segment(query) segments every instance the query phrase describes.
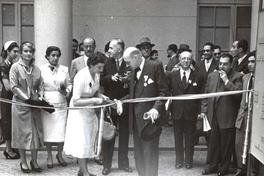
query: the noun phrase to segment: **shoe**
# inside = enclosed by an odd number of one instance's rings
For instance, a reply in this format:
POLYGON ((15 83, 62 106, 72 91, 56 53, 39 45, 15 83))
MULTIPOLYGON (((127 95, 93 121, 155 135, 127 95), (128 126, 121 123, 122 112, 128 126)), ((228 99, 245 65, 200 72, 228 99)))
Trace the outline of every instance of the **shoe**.
POLYGON ((99 165, 103 165, 103 163, 102 159, 98 159, 94 158, 94 161, 99 165))
POLYGON ((183 167, 183 164, 176 164, 175 167, 177 169, 179 169, 183 167))
POLYGON ((53 169, 53 164, 47 164, 47 168, 51 169, 52 167, 53 169))
POLYGON ((102 171, 103 176, 104 175, 108 175, 110 173, 110 169, 108 168, 104 168, 102 171))
POLYGON ((23 173, 30 173, 32 171, 29 169, 24 169, 22 166, 22 162, 20 162, 20 168, 23 173))
POLYGON ((31 164, 32 171, 38 172, 42 172, 42 169, 40 167, 36 168, 35 167, 32 162, 31 160, 30 162, 30 166, 31 164))
POLYGON ((128 167, 124 167, 126 168, 120 168, 118 169, 124 170, 124 171, 129 173, 133 172, 132 168, 128 167))
MULTIPOLYGON (((83 173, 79 172, 78 172, 77 176, 83 176, 83 173)), ((90 176, 97 176, 95 174, 89 173, 90 176)))
POLYGON ((219 173, 218 172, 217 176, 225 176, 227 174, 219 173))
POLYGON ((185 167, 186 169, 190 169, 194 166, 191 164, 186 164, 185 167))
POLYGON ((7 160, 8 159, 19 159, 20 157, 14 152, 6 152, 6 149, 3 153, 7 160))
POLYGON ((206 169, 202 171, 202 175, 208 175, 212 173, 216 173, 217 171, 218 170, 210 169, 206 169))
POLYGON ((64 167, 68 165, 67 164, 64 160, 62 163, 59 159, 58 155, 57 153, 56 157, 58 161, 59 165, 64 167))

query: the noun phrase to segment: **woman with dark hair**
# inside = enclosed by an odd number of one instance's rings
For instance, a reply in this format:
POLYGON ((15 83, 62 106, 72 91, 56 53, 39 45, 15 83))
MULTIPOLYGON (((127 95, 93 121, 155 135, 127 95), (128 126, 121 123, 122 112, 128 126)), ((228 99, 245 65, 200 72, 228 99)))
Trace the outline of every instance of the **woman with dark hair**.
MULTIPOLYGON (((94 175, 88 172, 87 163, 87 158, 95 158, 94 148, 95 140, 98 128, 98 119, 95 112, 95 109, 91 108, 87 108, 85 109, 79 109, 69 110, 67 122, 64 149, 65 153, 72 156, 77 158, 80 167, 78 175, 88 176, 92 176, 94 175)), ((79 71, 76 75, 74 79, 73 91, 73 95, 70 102, 70 107, 82 107, 103 104, 107 97, 99 93, 98 94, 100 78, 100 73, 103 71, 106 59, 105 55, 99 52, 98 52, 89 57, 87 64, 88 66, 79 71)))
MULTIPOLYGON (((32 171, 38 172, 42 171, 37 162, 37 149, 43 146, 42 122, 40 117, 41 113, 40 108, 35 108, 18 104, 12 104, 12 146, 19 149, 21 159, 20 166, 22 172, 27 173, 31 172, 27 163, 26 156, 26 150, 30 150, 32 159, 30 163, 32 171)), ((34 59, 33 57, 35 50, 33 43, 29 42, 24 42, 21 46, 20 50, 21 54, 19 61, 13 64, 10 70, 10 86, 13 93, 14 94, 13 99, 14 102, 26 103, 30 105, 36 105, 40 98, 40 88, 42 83, 41 78, 41 74, 40 70, 34 63, 34 59)))
MULTIPOLYGON (((12 100, 13 94, 10 88, 9 79, 9 72, 11 67, 13 63, 16 59, 19 53, 19 49, 18 44, 14 41, 10 41, 6 42, 2 49, 1 55, 4 60, 0 63, 0 79, 2 86, 1 97, 7 99, 12 100)), ((1 102, 1 106, 2 130, 3 134, 6 144, 6 148, 4 152, 6 159, 18 159, 20 158, 19 153, 17 153, 12 149, 11 142, 12 127, 11 122, 11 104, 3 102, 1 102)))
MULTIPOLYGON (((57 107, 67 107, 67 98, 71 92, 72 86, 69 75, 68 67, 58 64, 61 53, 61 49, 55 46, 49 46, 46 51, 46 56, 45 56, 48 61, 48 63, 40 67, 43 84, 43 98, 48 102, 53 105, 57 107)), ((54 142, 58 145, 58 152, 56 157, 60 166, 67 166, 67 164, 64 160, 62 156, 63 145, 65 136, 65 132, 67 116, 67 109, 60 108, 56 108, 54 113, 51 114, 45 111, 41 111, 41 114, 43 126, 44 141, 47 149, 48 158, 47 156, 47 168, 53 168, 53 164, 52 153, 51 149, 54 142)))

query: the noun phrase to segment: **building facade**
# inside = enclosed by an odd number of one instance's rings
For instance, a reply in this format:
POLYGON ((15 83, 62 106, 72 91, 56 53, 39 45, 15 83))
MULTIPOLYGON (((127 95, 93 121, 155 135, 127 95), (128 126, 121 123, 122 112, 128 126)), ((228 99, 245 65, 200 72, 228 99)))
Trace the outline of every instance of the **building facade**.
MULTIPOLYGON (((198 60, 204 43, 209 41, 221 46, 224 52, 228 52, 234 39, 240 38, 244 38, 251 42, 252 6, 253 0, 154 0, 113 0, 109 1, 101 0, 65 0, 72 2, 72 21, 70 21, 72 28, 72 37, 81 42, 84 37, 94 37, 97 43, 97 50, 103 51, 106 43, 113 38, 120 38, 124 39, 126 46, 135 46, 142 37, 148 36, 155 45, 155 49, 159 51, 159 58, 165 65, 168 60, 166 50, 168 45, 172 43, 179 45, 182 43, 189 44, 194 53, 195 59, 198 60)), ((46 0, 0 0, 0 45, 9 40, 14 40, 20 43, 27 40, 34 42, 36 37, 34 35, 36 34, 34 21, 41 22, 41 18, 35 19, 34 5, 39 2, 46 0)), ((42 9, 45 13, 49 13, 50 8, 46 8, 42 9)), ((60 10, 60 6, 56 4, 58 10, 60 10)), ((50 25, 46 21, 44 25, 50 25)), ((59 37, 53 40, 60 40, 59 37)), ((51 7, 55 5, 50 3, 51 7)))

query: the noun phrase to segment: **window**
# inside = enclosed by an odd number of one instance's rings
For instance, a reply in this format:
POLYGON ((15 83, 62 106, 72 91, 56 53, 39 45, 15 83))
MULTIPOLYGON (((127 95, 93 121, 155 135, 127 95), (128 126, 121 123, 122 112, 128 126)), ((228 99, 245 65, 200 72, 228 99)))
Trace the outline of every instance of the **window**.
POLYGON ((223 52, 229 52, 231 45, 234 40, 239 38, 243 38, 250 42, 251 15, 251 6, 244 6, 228 5, 224 6, 204 5, 200 5, 198 11, 199 15, 198 16, 199 21, 198 24, 199 28, 198 39, 198 45, 199 57, 204 46, 203 45, 207 42, 211 42, 221 46, 223 52))
POLYGON ((1 47, 7 40, 12 40, 16 41, 20 43, 24 41, 34 41, 34 9, 33 2, 17 2, 13 1, 15 2, 4 2, 0 3, 1 6, 0 11, 0 16, 2 19, 2 24, 0 27, 2 31, 2 33, 0 33, 0 41, 1 47))

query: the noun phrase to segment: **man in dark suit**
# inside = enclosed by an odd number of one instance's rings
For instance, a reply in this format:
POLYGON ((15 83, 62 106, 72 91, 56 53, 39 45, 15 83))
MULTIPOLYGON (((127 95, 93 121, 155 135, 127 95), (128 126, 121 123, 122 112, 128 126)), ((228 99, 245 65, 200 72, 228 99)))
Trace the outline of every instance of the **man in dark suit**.
MULTIPOLYGON (((237 160, 237 167, 238 165, 236 176, 246 176, 247 174, 247 165, 243 165, 242 162, 242 157, 245 138, 247 120, 248 112, 248 104, 251 103, 251 104, 254 102, 249 102, 249 94, 250 93, 247 92, 243 93, 235 125, 236 129, 236 140, 235 145, 237 160)), ((251 52, 248 59, 249 63, 248 62, 249 73, 243 76, 243 90, 249 90, 253 89, 254 85, 254 81, 255 61, 255 53, 251 52)), ((258 169, 255 167, 258 167, 258 161, 251 155, 249 154, 245 157, 251 157, 251 171, 254 172, 258 172, 258 169)), ((251 129, 251 125, 249 128, 249 135, 250 137, 251 129)), ((251 111, 251 117, 252 115, 252 109, 251 111)), ((250 141, 250 138, 247 139, 250 141)))
MULTIPOLYGON (((129 128, 133 127, 134 146, 135 160, 137 171, 140 176, 158 176, 158 164, 159 156, 158 152, 159 140, 159 136, 156 136, 148 141, 143 140, 141 137, 141 131, 146 123, 150 121, 150 120, 156 124, 162 125, 166 123, 165 116, 165 107, 164 105, 165 101, 156 100, 156 101, 145 102, 137 103, 130 104, 129 115, 129 128), (143 119, 144 114, 148 117, 143 119)), ((133 47, 128 47, 124 53, 124 60, 130 67, 132 69, 130 81, 130 92, 129 94, 130 98, 143 98, 165 96, 169 95, 167 86, 166 77, 163 68, 160 67, 160 63, 156 61, 147 60, 142 58, 142 54, 137 48, 133 47)))
MULTIPOLYGON (((105 91, 105 95, 109 97, 111 100, 118 99, 123 97, 129 93, 129 89, 128 85, 129 81, 127 83, 124 78, 127 73, 127 67, 122 56, 124 51, 124 40, 116 38, 110 41, 109 48, 108 53, 109 51, 109 58, 108 58, 104 68, 104 71, 101 77, 101 86, 103 86, 105 91)), ((132 170, 129 166, 128 153, 129 131, 128 126, 128 108, 125 104, 124 107, 123 114, 119 115, 117 114, 116 109, 111 108, 110 116, 115 126, 119 125, 119 138, 118 159, 118 167, 126 172, 132 172, 132 170)), ((103 175, 108 175, 111 170, 112 160, 114 148, 115 140, 115 136, 112 140, 108 141, 103 141, 103 148, 102 152, 103 156, 103 166, 104 168, 102 172, 103 175)))
MULTIPOLYGON (((174 127, 175 148, 176 156, 176 164, 175 166, 177 169, 182 168, 184 160, 184 153, 185 155, 185 165, 186 169, 191 169, 193 166, 194 142, 194 138, 196 126, 197 115, 200 108, 200 100, 181 100, 179 101, 172 101, 172 115, 174 127), (182 144, 184 139, 185 145, 182 144), (185 146, 185 152, 184 150, 184 146, 185 146)), ((170 91, 171 89, 172 96, 176 96, 186 94, 197 94, 201 93, 203 83, 202 78, 198 73, 199 72, 194 71, 190 68, 192 60, 192 54, 187 51, 183 51, 179 56, 180 65, 181 65, 180 69, 174 72, 172 72, 168 75, 169 85, 170 91)))
POLYGON ((196 63, 195 70, 199 72, 204 78, 205 80, 205 85, 209 73, 213 72, 213 71, 217 70, 219 63, 217 60, 215 60, 213 56, 214 52, 214 45, 212 43, 208 42, 204 44, 203 49, 204 56, 204 60, 202 60, 196 63))
POLYGON ((79 71, 85 67, 87 66, 87 61, 91 54, 94 53, 95 47, 96 49, 96 44, 94 39, 92 38, 85 38, 83 41, 83 48, 85 53, 84 55, 77 58, 73 60, 72 59, 70 70, 70 76, 72 83, 74 79, 74 78, 78 71, 79 71))
MULTIPOLYGON (((214 51, 214 46, 212 43, 208 42, 206 43, 205 43, 203 47, 204 59, 196 63, 195 69, 203 78, 203 85, 202 92, 204 92, 205 87, 208 75, 209 74, 218 69, 219 62, 218 61, 214 59, 213 55, 214 51)), ((195 134, 195 144, 198 144, 199 138, 199 136, 204 136, 206 140, 208 146, 210 142, 209 140, 210 132, 204 132, 197 130, 195 134)), ((209 158, 207 158, 206 163, 208 164, 210 163, 209 158)), ((208 152, 209 153, 210 153, 209 149, 208 152)), ((201 120, 200 118, 199 120, 201 120)))
POLYGON ((169 55, 167 55, 169 59, 168 64, 166 66, 166 74, 169 74, 173 69, 175 65, 179 63, 179 60, 177 54, 177 45, 175 44, 171 44, 168 46, 167 53, 169 55))
MULTIPOLYGON (((222 176, 228 173, 228 167, 230 163, 232 154, 232 150, 234 146, 235 136, 235 123, 241 95, 240 94, 234 95, 208 98, 202 100, 201 111, 201 118, 208 118, 209 123, 211 127, 211 131, 209 149, 211 151, 210 166, 202 172, 203 175, 207 175, 218 171, 218 176, 222 176)), ((205 93, 209 93, 240 90, 242 89, 242 74, 239 73, 232 70, 231 65, 234 58, 229 54, 224 54, 220 57, 219 64, 219 71, 214 72, 208 75, 207 84, 206 83, 205 93)))
POLYGON ((235 59, 232 66, 233 70, 239 72, 243 74, 245 74, 249 73, 248 66, 248 57, 247 52, 248 48, 248 44, 247 40, 243 39, 239 39, 241 40, 237 40, 232 44, 231 51, 230 51, 234 58, 235 59))

